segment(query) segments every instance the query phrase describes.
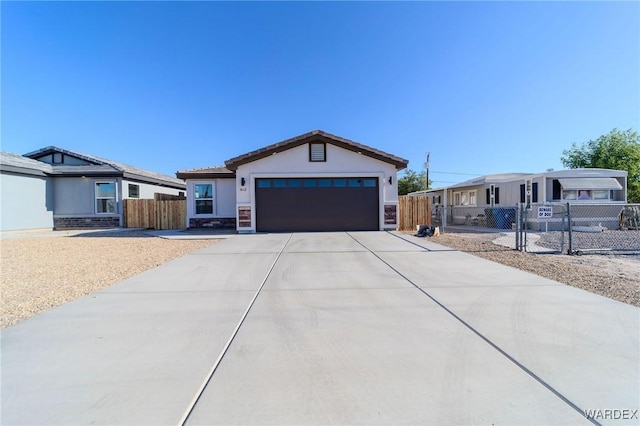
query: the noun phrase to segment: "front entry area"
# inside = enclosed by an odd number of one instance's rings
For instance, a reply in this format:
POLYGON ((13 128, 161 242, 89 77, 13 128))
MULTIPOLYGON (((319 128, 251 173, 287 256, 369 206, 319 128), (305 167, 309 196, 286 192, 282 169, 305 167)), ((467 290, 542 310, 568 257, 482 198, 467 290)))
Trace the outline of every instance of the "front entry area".
POLYGON ((367 231, 380 229, 379 180, 375 177, 324 177, 320 178, 256 178, 256 228, 258 232, 340 231, 367 231))

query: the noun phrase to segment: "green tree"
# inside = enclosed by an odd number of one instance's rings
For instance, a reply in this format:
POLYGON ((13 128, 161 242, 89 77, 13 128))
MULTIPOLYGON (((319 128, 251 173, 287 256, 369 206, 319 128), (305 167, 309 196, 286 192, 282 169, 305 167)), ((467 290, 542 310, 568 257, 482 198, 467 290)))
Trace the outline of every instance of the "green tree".
POLYGON ((571 149, 563 151, 562 162, 565 167, 572 168, 602 168, 628 171, 628 202, 640 203, 640 137, 638 133, 631 129, 624 131, 614 129, 607 134, 601 136, 595 140, 591 140, 581 145, 573 143, 571 149))
POLYGON ((426 172, 422 172, 418 173, 415 170, 407 169, 402 177, 398 179, 398 195, 405 195, 411 192, 413 192, 427 189, 426 182, 426 172))

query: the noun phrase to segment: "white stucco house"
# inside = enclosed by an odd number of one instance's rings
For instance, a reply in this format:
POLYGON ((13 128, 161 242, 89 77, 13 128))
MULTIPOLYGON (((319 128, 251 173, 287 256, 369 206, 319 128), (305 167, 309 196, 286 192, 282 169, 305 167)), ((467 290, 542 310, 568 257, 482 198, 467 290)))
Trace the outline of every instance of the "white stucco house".
POLYGON ((187 182, 188 227, 234 228, 239 232, 330 231, 395 229, 397 225, 398 196, 397 191, 397 172, 405 168, 409 161, 376 149, 320 130, 316 130, 227 160, 223 166, 177 171, 177 177, 187 182))
POLYGON ((0 230, 108 228, 123 226, 123 200, 129 198, 153 199, 155 194, 185 195, 186 187, 184 181, 173 177, 127 165, 106 159, 57 147, 50 146, 22 155, 0 152, 0 185, 1 203, 0 230))

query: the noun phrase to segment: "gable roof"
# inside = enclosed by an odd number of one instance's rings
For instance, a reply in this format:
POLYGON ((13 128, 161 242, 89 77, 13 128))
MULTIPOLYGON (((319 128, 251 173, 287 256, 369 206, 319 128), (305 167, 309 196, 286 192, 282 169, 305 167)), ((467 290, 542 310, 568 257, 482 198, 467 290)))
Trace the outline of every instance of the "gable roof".
POLYGON ((230 170, 223 166, 214 166, 210 167, 191 169, 176 172, 176 176, 181 179, 192 179, 231 178, 235 178, 235 172, 230 170))
POLYGON ((0 152, 0 169, 4 172, 9 172, 41 176, 45 176, 52 173, 52 167, 48 164, 35 160, 19 155, 6 152, 0 152))
POLYGON ((51 168, 50 175, 69 176, 94 175, 105 176, 119 176, 158 185, 182 189, 186 188, 184 181, 167 175, 139 168, 118 162, 95 156, 65 149, 54 146, 49 146, 23 155, 24 157, 37 160, 54 153, 59 153, 73 157, 82 160, 88 164, 77 165, 61 164, 48 164, 51 168))
POLYGON ((359 153, 384 162, 392 164, 399 170, 406 168, 408 164, 407 160, 357 142, 334 135, 328 133, 321 130, 314 130, 314 131, 297 136, 265 147, 230 159, 225 162, 226 167, 230 170, 235 171, 240 166, 269 156, 304 144, 317 141, 331 144, 353 152, 359 153))

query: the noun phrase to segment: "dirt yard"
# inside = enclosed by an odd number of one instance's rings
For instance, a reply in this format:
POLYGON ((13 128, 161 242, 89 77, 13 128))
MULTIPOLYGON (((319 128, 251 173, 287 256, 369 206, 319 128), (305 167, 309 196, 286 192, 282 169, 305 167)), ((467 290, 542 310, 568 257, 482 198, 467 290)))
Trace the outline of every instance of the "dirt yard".
POLYGON ((126 231, 102 233, 93 233, 51 232, 0 239, 0 278, 1 290, 0 307, 2 314, 0 318, 0 329, 98 290, 196 250, 213 244, 219 240, 171 240, 154 237, 139 231, 126 231))
POLYGON ((490 260, 526 271, 604 296, 609 298, 640 307, 640 254, 628 255, 592 254, 580 256, 573 256, 557 254, 537 254, 520 252, 491 242, 498 236, 496 234, 480 233, 447 233, 431 238, 431 241, 490 260))

